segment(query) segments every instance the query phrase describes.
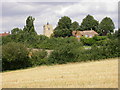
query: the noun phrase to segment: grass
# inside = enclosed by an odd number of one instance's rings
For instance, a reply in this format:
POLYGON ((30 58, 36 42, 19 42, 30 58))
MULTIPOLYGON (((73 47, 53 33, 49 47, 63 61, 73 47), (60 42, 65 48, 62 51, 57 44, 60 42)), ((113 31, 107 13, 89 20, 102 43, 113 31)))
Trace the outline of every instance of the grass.
POLYGON ((4 88, 118 88, 118 60, 116 59, 109 59, 105 60, 99 61, 80 63, 72 63, 60 65, 48 66, 41 66, 33 68, 21 70, 11 71, 2 73, 2 79, 3 77, 2 86, 4 88))

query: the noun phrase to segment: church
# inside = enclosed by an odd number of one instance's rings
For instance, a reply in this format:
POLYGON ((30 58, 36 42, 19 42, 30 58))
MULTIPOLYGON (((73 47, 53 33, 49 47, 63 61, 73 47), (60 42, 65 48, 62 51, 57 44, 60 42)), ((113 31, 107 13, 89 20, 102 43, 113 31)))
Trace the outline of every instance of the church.
POLYGON ((48 23, 47 24, 43 26, 43 35, 48 36, 46 37, 50 37, 53 33, 54 30, 53 29, 52 25, 48 23))

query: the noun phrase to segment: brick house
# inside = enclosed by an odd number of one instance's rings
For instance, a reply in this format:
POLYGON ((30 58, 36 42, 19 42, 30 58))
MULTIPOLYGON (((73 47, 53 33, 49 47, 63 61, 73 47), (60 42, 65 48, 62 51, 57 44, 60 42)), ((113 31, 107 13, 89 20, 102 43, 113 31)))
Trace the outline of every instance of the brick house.
POLYGON ((5 33, 0 33, 0 36, 6 36, 10 35, 9 31, 8 33, 4 32, 5 33))
POLYGON ((94 37, 94 36, 99 34, 93 30, 87 30, 83 31, 73 31, 72 34, 74 36, 78 38, 78 39, 82 37, 82 36, 90 38, 94 37))

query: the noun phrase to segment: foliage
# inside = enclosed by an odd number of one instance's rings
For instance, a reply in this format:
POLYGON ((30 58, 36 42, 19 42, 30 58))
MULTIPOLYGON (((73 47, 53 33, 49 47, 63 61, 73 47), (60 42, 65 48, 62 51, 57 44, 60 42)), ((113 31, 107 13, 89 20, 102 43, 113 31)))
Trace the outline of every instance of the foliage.
POLYGON ((36 18, 32 18, 32 16, 29 16, 26 21, 26 27, 25 25, 23 30, 28 33, 31 34, 31 33, 34 34, 32 33, 37 34, 35 31, 34 27, 34 23, 33 23, 35 19, 36 18))
POLYGON ((27 50, 26 46, 20 43, 16 43, 13 42, 9 43, 5 44, 7 45, 3 45, 2 50, 2 63, 3 69, 2 67, 3 72, 5 70, 11 70, 16 69, 25 68, 32 65, 31 64, 31 63, 28 56, 29 51, 27 50))
POLYGON ((68 16, 64 16, 63 18, 62 16, 60 20, 59 18, 58 24, 56 28, 57 29, 66 29, 64 28, 70 29, 71 25, 71 20, 68 16))
POLYGON ((64 28, 66 29, 58 29, 54 30, 54 36, 57 37, 67 37, 68 35, 68 37, 72 36, 72 30, 70 29, 64 28))
POLYGON ((87 15, 83 20, 79 28, 79 30, 91 30, 91 29, 96 31, 97 32, 98 32, 98 28, 99 22, 96 20, 95 20, 93 16, 89 15, 87 15))
POLYGON ((52 38, 44 40, 41 44, 38 44, 38 48, 50 49, 54 50, 52 49, 60 48, 60 47, 65 45, 66 44, 72 44, 72 43, 76 44, 80 44, 81 46, 81 42, 78 43, 77 39, 74 37, 68 37, 64 38, 62 37, 57 37, 59 38, 52 37, 52 38))
POLYGON ((107 36, 95 36, 92 38, 81 37, 80 40, 83 44, 84 45, 90 46, 95 44, 99 46, 103 43, 105 43, 107 40, 107 36))
POLYGON ((33 66, 37 66, 40 65, 48 63, 45 61, 48 59, 45 59, 47 55, 47 52, 44 50, 40 50, 38 51, 30 51, 32 52, 31 61, 33 66))
POLYGON ((19 33, 23 31, 22 30, 18 28, 13 28, 15 29, 11 30, 11 34, 15 34, 14 35, 19 33))
POLYGON ((30 46, 35 46, 35 43, 39 41, 39 34, 38 36, 34 28, 34 21, 35 19, 31 17, 33 16, 29 16, 26 20, 26 26, 24 26, 23 30, 18 28, 13 28, 15 29, 11 30, 11 35, 6 36, 2 38, 2 42, 3 40, 2 44, 7 44, 9 42, 19 42, 23 43, 30 44, 30 46))
POLYGON ((94 36, 93 39, 97 41, 103 40, 107 39, 107 36, 94 36))
POLYGON ((100 22, 99 26, 99 30, 101 35, 107 35, 108 33, 112 33, 115 28, 114 24, 111 18, 107 17, 106 17, 100 22))
POLYGON ((100 45, 102 46, 99 47, 94 45, 92 48, 93 49, 85 50, 84 51, 79 53, 79 61, 83 61, 94 60, 104 59, 108 58, 119 57, 120 53, 120 48, 118 44, 118 41, 116 40, 107 40, 107 42, 100 45))
POLYGON ((79 47, 74 44, 67 44, 59 48, 52 52, 48 59, 49 64, 58 64, 56 63, 61 64, 69 62, 73 62, 77 61, 78 53, 78 49, 77 51, 78 48, 76 47, 79 47))
POLYGON ((117 30, 113 33, 112 34, 110 33, 106 36, 108 36, 108 38, 112 39, 116 39, 116 37, 119 41, 120 39, 120 29, 117 30))
POLYGON ((48 59, 48 63, 51 64, 61 64, 69 62, 78 62, 92 60, 97 60, 109 58, 120 57, 120 47, 117 40, 107 40, 106 42, 101 44, 101 46, 98 46, 94 44, 91 49, 85 49, 79 45, 73 44, 74 43, 68 44, 67 44, 57 49, 52 52, 48 59))
POLYGON ((79 23, 75 21, 71 24, 72 31, 73 30, 77 30, 79 26, 79 23))
POLYGON ((8 36, 1 37, 2 39, 2 45, 6 44, 10 42, 13 42, 12 35, 8 35, 8 36))
POLYGON ((81 37, 80 39, 83 44, 86 45, 90 46, 94 44, 95 44, 95 40, 92 38, 81 37))
POLYGON ((2 56, 3 62, 2 61, 3 66, 3 70, 10 70, 24 68, 31 66, 35 66, 45 64, 60 64, 70 62, 78 62, 92 60, 97 60, 106 58, 119 57, 120 53, 120 45, 118 42, 118 41, 120 37, 120 29, 114 33, 113 34, 111 33, 113 28, 114 25, 111 22, 110 18, 106 20, 106 19, 102 21, 101 22, 99 31, 98 28, 98 21, 96 21, 93 17, 93 16, 88 15, 87 17, 83 19, 83 22, 82 22, 80 27, 78 29, 79 24, 76 22, 71 23, 71 19, 69 17, 65 16, 60 19, 57 26, 54 31, 53 37, 51 37, 49 38, 43 35, 37 35, 36 31, 35 33, 34 25, 33 23, 35 19, 30 16, 28 17, 26 21, 26 25, 23 30, 18 28, 14 28, 11 32, 12 32, 12 34, 8 36, 2 37, 3 53, 3 58, 2 56), (88 30, 92 29, 95 30, 100 33, 100 32, 105 33, 110 33, 106 36, 95 36, 92 38, 81 37, 80 42, 78 42, 76 38, 71 36, 72 32, 72 30, 77 30, 75 29, 83 30, 87 29, 88 30), (37 51, 30 51, 32 52, 32 56, 29 56, 30 52, 27 48, 36 48, 41 50, 37 51), (41 49, 49 49, 54 51, 47 57, 47 52, 41 49), (86 49, 85 48, 84 50, 83 45, 91 47, 92 48, 86 49), (104 24, 106 25, 106 28, 101 28, 105 25, 101 25, 104 24), (111 30, 109 31, 105 31, 105 29, 107 30, 111 30), (108 29, 108 27, 111 28, 112 28, 112 29, 108 29), (24 45, 26 44, 27 46, 24 45), (108 22, 109 20, 109 24, 108 22))
POLYGON ((71 23, 72 25, 71 20, 69 17, 65 16, 63 18, 62 16, 60 20, 59 18, 58 24, 54 31, 54 36, 57 37, 62 37, 71 36, 73 34, 71 32, 73 31, 69 28, 71 28, 71 23))

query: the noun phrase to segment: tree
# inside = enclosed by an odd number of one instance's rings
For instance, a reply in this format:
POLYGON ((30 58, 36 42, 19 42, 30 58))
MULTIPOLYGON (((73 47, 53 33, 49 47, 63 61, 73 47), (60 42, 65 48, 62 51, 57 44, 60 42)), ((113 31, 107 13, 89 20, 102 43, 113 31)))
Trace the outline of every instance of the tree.
POLYGON ((92 30, 90 29, 97 31, 98 33, 98 28, 99 22, 96 20, 95 20, 93 16, 89 15, 87 15, 83 20, 80 27, 79 26, 79 30, 92 30))
POLYGON ((32 18, 32 16, 29 16, 26 21, 26 27, 25 25, 23 31, 28 32, 30 34, 37 34, 34 28, 34 23, 33 23, 35 19, 36 18, 32 18))
POLYGON ((66 29, 70 29, 71 25, 71 20, 68 16, 64 16, 63 18, 62 16, 60 20, 59 18, 58 26, 55 28, 63 29, 68 28, 66 29))
POLYGON ((72 35, 71 31, 72 32, 70 28, 71 28, 71 19, 69 17, 65 16, 63 17, 61 17, 61 20, 60 18, 57 26, 55 29, 54 34, 55 37, 62 37, 71 36, 72 35))
POLYGON ((36 40, 36 36, 37 34, 34 28, 34 23, 33 23, 35 19, 36 18, 32 18, 32 16, 29 16, 26 21, 26 26, 24 26, 23 31, 23 33, 21 34, 24 41, 24 42, 31 43, 35 42, 36 40))
POLYGON ((74 21, 71 26, 71 27, 73 30, 77 30, 79 26, 79 23, 75 21, 74 21))
POLYGON ((12 41, 19 42, 29 43, 30 44, 36 42, 34 41, 38 41, 37 40, 36 36, 37 38, 37 34, 34 28, 34 20, 36 19, 31 17, 33 16, 29 16, 26 20, 26 24, 23 29, 24 30, 17 28, 15 28, 11 31, 12 35, 11 37, 12 41))
POLYGON ((102 20, 99 25, 100 34, 103 35, 103 36, 109 34, 107 33, 112 33, 115 28, 114 24, 111 18, 107 17, 106 17, 103 19, 102 20))
POLYGON ((120 38, 120 28, 119 28, 117 33, 117 37, 120 38))
POLYGON ((22 30, 18 28, 13 28, 15 29, 11 30, 11 34, 17 34, 21 32, 22 30))

